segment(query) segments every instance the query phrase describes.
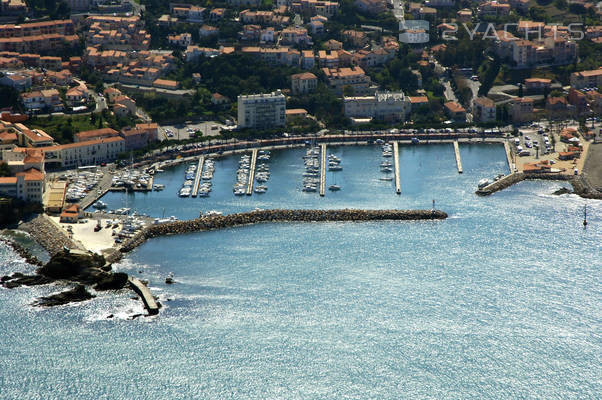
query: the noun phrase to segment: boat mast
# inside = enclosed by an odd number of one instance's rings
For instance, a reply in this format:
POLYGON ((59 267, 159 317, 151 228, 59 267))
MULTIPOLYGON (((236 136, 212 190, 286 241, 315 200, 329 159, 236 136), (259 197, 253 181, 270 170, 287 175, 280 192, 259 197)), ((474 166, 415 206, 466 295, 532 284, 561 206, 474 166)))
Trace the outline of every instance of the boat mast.
POLYGON ((584 213, 583 226, 586 227, 587 225, 587 205, 584 205, 584 213))

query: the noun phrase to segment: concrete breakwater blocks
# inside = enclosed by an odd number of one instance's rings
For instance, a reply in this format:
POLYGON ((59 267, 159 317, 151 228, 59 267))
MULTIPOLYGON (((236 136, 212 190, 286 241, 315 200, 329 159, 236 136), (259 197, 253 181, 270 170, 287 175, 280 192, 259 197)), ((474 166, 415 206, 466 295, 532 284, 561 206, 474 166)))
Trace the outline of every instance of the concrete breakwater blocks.
POLYGON ((257 223, 272 222, 322 222, 347 221, 351 222, 358 221, 397 220, 434 220, 447 218, 447 213, 439 210, 356 210, 352 209, 334 210, 295 210, 275 209, 273 210, 259 210, 222 216, 205 216, 192 220, 171 222, 147 227, 137 235, 126 242, 121 248, 121 252, 129 252, 150 238, 174 234, 180 234, 220 229, 257 223))

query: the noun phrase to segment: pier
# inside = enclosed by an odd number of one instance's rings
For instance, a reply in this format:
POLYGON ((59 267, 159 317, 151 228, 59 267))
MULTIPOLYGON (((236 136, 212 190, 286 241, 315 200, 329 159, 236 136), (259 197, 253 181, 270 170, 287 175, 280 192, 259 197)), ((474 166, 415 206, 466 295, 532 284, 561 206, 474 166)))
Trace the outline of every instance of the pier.
POLYGON ((511 174, 515 172, 515 167, 513 162, 512 161, 512 155, 509 143, 507 142, 509 141, 504 141, 504 147, 507 160, 508 164, 509 170, 511 174))
POLYGON ((397 194, 401 194, 401 181, 400 177, 399 156, 398 142, 393 140, 394 161, 395 184, 395 190, 397 194))
POLYGON ((252 195, 253 191, 255 173, 257 156, 258 152, 258 149, 253 149, 252 152, 250 165, 248 183, 247 190, 246 194, 249 196, 252 195))
POLYGON ((327 144, 323 142, 320 146, 321 149, 320 154, 321 159, 320 164, 320 196, 325 196, 326 178, 326 154, 327 144))
POLYGON ((129 276, 128 281, 133 290, 140 296, 143 302, 145 307, 150 315, 157 315, 159 312, 159 306, 147 286, 145 286, 139 279, 129 276))
POLYGON ((460 153, 459 149, 459 145, 457 140, 456 139, 453 143, 456 161, 458 172, 459 173, 463 173, 463 172, 460 153))
POLYGON ((202 173, 202 171, 204 163, 204 156, 200 156, 197 166, 195 179, 194 182, 192 194, 191 193, 192 197, 197 197, 199 189, 202 173))

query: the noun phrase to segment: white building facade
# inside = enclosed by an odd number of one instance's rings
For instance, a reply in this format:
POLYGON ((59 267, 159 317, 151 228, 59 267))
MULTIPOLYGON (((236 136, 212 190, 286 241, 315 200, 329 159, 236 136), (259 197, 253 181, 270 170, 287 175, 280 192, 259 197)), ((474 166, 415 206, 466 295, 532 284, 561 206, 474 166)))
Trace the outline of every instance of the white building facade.
POLYGON ((280 90, 268 94, 238 95, 238 124, 239 128, 250 128, 267 129, 284 126, 285 122, 286 101, 285 97, 280 90))

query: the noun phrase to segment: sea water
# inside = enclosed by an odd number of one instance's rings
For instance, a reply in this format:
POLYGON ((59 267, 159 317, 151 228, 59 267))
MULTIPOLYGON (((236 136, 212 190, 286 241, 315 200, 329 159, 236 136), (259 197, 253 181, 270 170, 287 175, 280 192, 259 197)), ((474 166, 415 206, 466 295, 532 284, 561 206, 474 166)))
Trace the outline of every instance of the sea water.
MULTIPOLYGON (((486 198, 473 195, 478 180, 508 171, 502 146, 460 146, 465 174, 458 175, 451 144, 401 148, 402 195, 395 195, 393 183, 378 181, 381 157, 377 147, 342 147, 331 150, 342 158, 343 171, 326 176, 343 188, 324 197, 301 192, 302 150, 274 152, 268 194, 238 197, 232 195, 237 158, 218 160, 211 198, 177 198, 177 190, 183 181, 184 166, 156 176, 157 182, 166 184, 166 191, 146 194, 112 194, 104 199, 112 209, 126 205, 159 218, 163 212, 183 218, 195 218, 201 210, 218 210, 229 213, 259 208, 430 208, 433 201, 451 216, 445 221, 266 224, 153 239, 134 251, 114 268, 147 279, 164 306, 158 317, 127 319, 144 309, 131 293, 98 293, 92 301, 49 309, 31 308, 34 298, 63 290, 60 285, 0 290, 0 399, 293 399, 506 398, 600 398, 602 394, 601 358, 602 298, 601 271, 602 203, 588 200, 588 229, 582 227, 584 200, 572 195, 551 196, 564 182, 526 181, 486 198), (163 280, 172 271, 178 283, 168 286, 163 280)), ((33 269, 4 247, 0 247, 0 274, 33 269)))

